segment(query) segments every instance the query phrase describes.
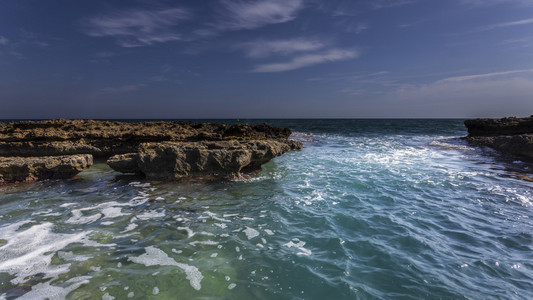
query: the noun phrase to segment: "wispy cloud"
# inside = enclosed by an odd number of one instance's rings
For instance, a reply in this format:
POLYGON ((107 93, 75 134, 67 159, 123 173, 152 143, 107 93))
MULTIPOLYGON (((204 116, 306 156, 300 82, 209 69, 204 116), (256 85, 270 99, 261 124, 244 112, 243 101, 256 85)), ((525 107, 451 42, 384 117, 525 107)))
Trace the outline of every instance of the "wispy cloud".
POLYGON ((295 19, 299 10, 303 7, 303 0, 256 0, 250 1, 236 0, 232 1, 228 0, 221 0, 222 9, 221 11, 222 15, 220 21, 216 26, 218 30, 255 29, 266 25, 273 24, 284 23, 295 19))
POLYGON ((515 21, 499 23, 480 27, 475 30, 476 31, 486 31, 501 28, 516 26, 531 24, 533 23, 533 18, 528 18, 530 19, 524 19, 515 21))
POLYGON ((191 18, 191 13, 185 8, 171 8, 152 10, 142 10, 136 9, 120 11, 114 11, 91 18, 86 21, 86 33, 92 36, 101 37, 107 36, 116 38, 119 45, 123 47, 134 47, 143 46, 172 41, 183 40, 182 35, 178 33, 175 27, 180 22, 191 18))
POLYGON ((526 5, 533 5, 533 0, 460 0, 460 2, 467 5, 482 6, 489 6, 501 4, 505 4, 526 5))
POLYGON ((248 57, 257 58, 267 57, 274 54, 285 55, 291 54, 299 52, 305 52, 310 51, 317 50, 326 46, 321 42, 316 40, 312 40, 308 39, 298 38, 299 39, 278 40, 274 40, 270 41, 266 40, 259 40, 251 42, 241 44, 240 47, 246 51, 248 57))
POLYGON ((7 45, 8 43, 8 39, 3 36, 0 36, 0 45, 7 45))
POLYGON ((380 9, 385 8, 394 7, 412 4, 418 2, 418 0, 375 0, 371 2, 372 7, 375 9, 380 9))
POLYGON ((359 52, 352 50, 333 49, 322 53, 308 54, 297 56, 288 61, 279 63, 275 63, 263 64, 256 66, 253 70, 253 72, 280 72, 293 70, 314 65, 321 64, 321 63, 338 61, 355 58, 359 56, 359 52))
POLYGON ((450 77, 442 79, 436 82, 455 82, 471 80, 479 79, 484 78, 497 77, 515 74, 526 73, 528 73, 533 72, 533 69, 524 69, 520 70, 514 70, 498 72, 487 73, 462 76, 450 77))

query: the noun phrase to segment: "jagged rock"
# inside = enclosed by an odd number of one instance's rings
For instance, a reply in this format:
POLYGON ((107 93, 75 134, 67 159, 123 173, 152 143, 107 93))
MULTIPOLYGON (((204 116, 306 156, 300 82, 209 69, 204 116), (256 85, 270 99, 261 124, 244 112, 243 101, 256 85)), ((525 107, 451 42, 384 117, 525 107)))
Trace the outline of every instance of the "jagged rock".
POLYGON ((29 157, 0 157, 0 184, 16 182, 25 182, 44 179, 59 178, 70 178, 93 164, 93 159, 92 155, 86 154, 81 155, 57 156, 29 157))
POLYGON ((291 133, 290 129, 273 127, 265 124, 252 125, 242 124, 237 125, 166 121, 133 123, 92 120, 49 120, 45 121, 27 121, 11 123, 0 123, 0 156, 31 156, 89 154, 101 157, 109 157, 113 155, 136 152, 139 144, 148 142, 181 141, 193 142, 198 141, 241 140, 287 140, 291 133))
POLYGON ((137 153, 113 156, 108 161, 109 166, 118 171, 128 173, 140 173, 151 179, 177 179, 187 177, 236 178, 244 174, 260 171, 262 164, 267 162, 273 158, 291 150, 296 150, 302 147, 301 143, 290 141, 259 140, 247 141, 230 141, 196 142, 177 142, 149 143, 141 144, 137 153))
POLYGON ((467 120, 464 122, 469 134, 464 139, 472 144, 477 145, 487 146, 504 152, 533 158, 533 116, 525 118, 519 118, 513 117, 498 119, 483 119, 467 120))

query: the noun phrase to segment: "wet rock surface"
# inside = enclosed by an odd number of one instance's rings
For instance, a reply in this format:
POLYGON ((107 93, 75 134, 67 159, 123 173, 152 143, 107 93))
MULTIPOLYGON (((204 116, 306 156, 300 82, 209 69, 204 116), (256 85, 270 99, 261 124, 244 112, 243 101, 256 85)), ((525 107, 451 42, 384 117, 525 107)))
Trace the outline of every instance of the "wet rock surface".
POLYGON ((511 117, 499 119, 474 119, 465 121, 465 125, 468 130, 468 136, 464 138, 470 143, 476 145, 487 146, 503 152, 533 158, 533 116, 522 118, 511 117))

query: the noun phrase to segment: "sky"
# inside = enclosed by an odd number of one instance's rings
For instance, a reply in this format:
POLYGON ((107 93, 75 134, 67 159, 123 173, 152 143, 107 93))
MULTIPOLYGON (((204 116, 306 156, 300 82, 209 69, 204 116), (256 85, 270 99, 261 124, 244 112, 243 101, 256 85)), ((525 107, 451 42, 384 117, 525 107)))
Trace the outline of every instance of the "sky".
POLYGON ((103 1, 99 0, 0 0, 0 119, 89 118, 139 119, 256 118, 456 118, 526 116, 533 115, 533 0, 184 0, 180 1, 150 0, 103 1))

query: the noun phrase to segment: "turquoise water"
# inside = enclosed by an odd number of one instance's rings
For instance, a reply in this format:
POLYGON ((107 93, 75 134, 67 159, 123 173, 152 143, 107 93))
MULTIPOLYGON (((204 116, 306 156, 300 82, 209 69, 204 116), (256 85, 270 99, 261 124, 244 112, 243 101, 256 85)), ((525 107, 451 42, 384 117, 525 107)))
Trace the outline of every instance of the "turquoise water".
POLYGON ((69 181, 47 181, 0 189, 0 298, 38 299, 48 297, 58 299, 264 299, 533 299, 533 183, 525 180, 533 166, 517 157, 502 156, 489 149, 472 148, 459 139, 466 131, 460 120, 269 120, 270 124, 291 127, 295 138, 304 141, 303 151, 288 153, 264 165, 262 173, 244 181, 209 183, 181 183, 153 182, 134 177, 122 176, 100 163, 69 181))

